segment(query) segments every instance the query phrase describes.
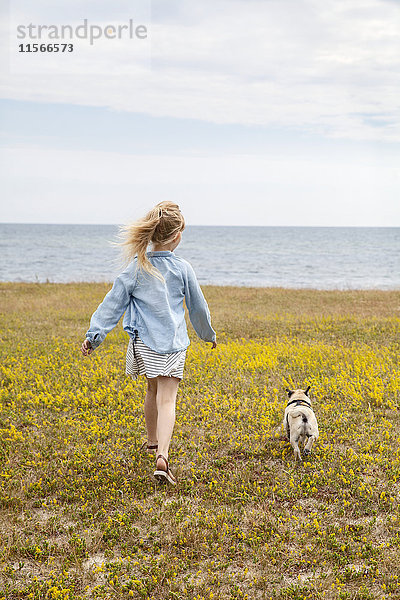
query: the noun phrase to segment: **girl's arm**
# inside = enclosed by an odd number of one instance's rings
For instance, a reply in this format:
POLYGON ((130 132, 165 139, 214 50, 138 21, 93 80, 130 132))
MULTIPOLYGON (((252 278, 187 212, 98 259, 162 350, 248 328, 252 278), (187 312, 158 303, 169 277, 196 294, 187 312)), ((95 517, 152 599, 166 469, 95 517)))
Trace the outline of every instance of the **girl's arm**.
POLYGON ((104 340, 107 334, 115 327, 128 306, 136 281, 136 264, 132 263, 117 277, 113 285, 112 289, 108 292, 103 301, 92 316, 90 323, 89 329, 86 334, 86 338, 90 343, 91 348, 94 349, 100 345, 104 340))
POLYGON ((213 349, 216 345, 216 333, 211 325, 211 319, 209 309, 193 269, 189 263, 187 263, 187 269, 185 281, 185 299, 189 314, 190 320, 198 336, 205 341, 209 342, 213 342, 213 349))

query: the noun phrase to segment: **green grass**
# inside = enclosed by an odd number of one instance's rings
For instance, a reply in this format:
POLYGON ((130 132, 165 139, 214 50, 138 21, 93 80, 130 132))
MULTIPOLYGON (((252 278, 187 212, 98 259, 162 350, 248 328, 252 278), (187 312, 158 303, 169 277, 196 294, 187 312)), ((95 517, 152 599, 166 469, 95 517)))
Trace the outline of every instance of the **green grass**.
POLYGON ((0 599, 143 599, 333 599, 347 600, 399 598, 400 521, 399 504, 400 460, 399 375, 400 292, 359 292, 205 287, 219 343, 215 351, 191 334, 192 340, 178 397, 177 420, 169 459, 179 482, 176 488, 159 488, 152 479, 153 459, 138 450, 145 437, 143 410, 144 381, 136 383, 123 374, 127 339, 120 325, 91 357, 83 358, 79 350, 90 316, 110 286, 99 284, 0 284, 1 319, 0 386, 0 554, 1 560, 0 599), (310 458, 298 465, 280 427, 286 402, 285 387, 301 387, 312 384, 311 394, 321 433, 310 458))

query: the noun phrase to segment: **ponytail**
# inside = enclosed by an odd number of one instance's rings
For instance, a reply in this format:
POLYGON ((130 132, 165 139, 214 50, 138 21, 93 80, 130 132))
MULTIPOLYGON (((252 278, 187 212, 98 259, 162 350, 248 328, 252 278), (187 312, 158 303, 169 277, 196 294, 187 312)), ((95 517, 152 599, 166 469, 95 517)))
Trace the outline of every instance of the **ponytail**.
POLYGON ((150 243, 155 243, 159 245, 167 244, 180 232, 185 228, 185 222, 183 216, 179 210, 179 206, 171 202, 165 201, 158 204, 153 208, 141 219, 120 228, 121 245, 123 249, 123 253, 127 263, 137 257, 138 268, 160 279, 163 279, 161 273, 149 262, 146 252, 150 243))

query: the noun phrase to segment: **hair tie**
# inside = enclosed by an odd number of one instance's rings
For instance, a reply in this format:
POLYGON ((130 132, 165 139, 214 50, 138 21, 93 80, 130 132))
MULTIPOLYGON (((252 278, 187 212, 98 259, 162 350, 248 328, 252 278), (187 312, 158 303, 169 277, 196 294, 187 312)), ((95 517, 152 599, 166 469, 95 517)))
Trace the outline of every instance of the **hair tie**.
POLYGON ((162 208, 159 208, 159 219, 161 219, 163 215, 163 213, 162 208))

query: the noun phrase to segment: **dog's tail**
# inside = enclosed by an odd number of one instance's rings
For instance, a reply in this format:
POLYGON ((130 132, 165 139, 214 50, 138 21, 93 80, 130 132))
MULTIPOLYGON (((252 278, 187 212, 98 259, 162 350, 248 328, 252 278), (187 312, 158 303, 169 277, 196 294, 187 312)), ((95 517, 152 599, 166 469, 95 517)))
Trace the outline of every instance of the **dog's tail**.
POLYGON ((303 422, 305 423, 308 422, 308 418, 307 417, 302 411, 297 411, 299 412, 293 412, 290 416, 291 419, 294 420, 300 417, 301 417, 303 422))
POLYGON ((301 411, 297 411, 289 415, 288 419, 288 423, 290 428, 294 427, 297 431, 299 435, 304 435, 308 426, 308 419, 306 415, 301 411))

